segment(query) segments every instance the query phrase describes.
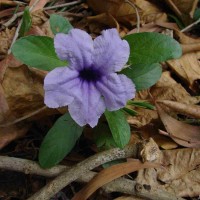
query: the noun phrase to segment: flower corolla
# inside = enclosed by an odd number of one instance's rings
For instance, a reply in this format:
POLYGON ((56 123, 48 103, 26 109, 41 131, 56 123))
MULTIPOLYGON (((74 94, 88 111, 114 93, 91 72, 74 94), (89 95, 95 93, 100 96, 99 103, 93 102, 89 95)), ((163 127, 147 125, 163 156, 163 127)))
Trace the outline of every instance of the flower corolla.
POLYGON ((93 40, 92 40, 91 36, 84 31, 77 29, 73 29, 67 34, 60 33, 55 36, 54 43, 56 53, 60 59, 68 61, 69 65, 67 66, 56 68, 47 74, 44 81, 45 99, 45 104, 51 108, 56 108, 64 106, 67 106, 72 118, 81 126, 88 124, 92 127, 96 126, 100 117, 106 109, 110 111, 115 111, 125 106, 127 101, 135 96, 135 85, 129 78, 122 74, 117 74, 124 66, 127 62, 129 57, 130 51, 129 45, 126 40, 121 39, 116 29, 112 29, 104 30, 100 36, 93 40))

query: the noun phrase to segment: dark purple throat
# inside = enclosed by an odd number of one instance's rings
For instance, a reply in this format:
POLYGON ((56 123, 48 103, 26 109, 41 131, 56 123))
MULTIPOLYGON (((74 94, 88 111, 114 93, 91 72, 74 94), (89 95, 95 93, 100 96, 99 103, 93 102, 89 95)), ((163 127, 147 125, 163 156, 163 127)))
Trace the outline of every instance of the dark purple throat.
POLYGON ((80 71, 79 72, 79 77, 84 81, 91 82, 95 82, 101 79, 102 75, 99 70, 91 68, 87 68, 89 69, 83 69, 80 71))

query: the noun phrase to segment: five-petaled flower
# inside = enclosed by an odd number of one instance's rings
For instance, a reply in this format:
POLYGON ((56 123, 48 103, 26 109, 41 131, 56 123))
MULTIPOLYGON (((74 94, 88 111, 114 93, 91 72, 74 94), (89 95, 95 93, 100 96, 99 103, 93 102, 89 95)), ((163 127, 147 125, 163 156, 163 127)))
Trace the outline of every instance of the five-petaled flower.
POLYGON ((127 101, 135 96, 135 87, 132 81, 124 75, 115 73, 121 70, 128 60, 130 49, 127 41, 121 39, 116 29, 112 29, 104 30, 101 36, 99 36, 93 41, 90 35, 84 31, 77 29, 73 29, 67 34, 60 33, 55 36, 54 44, 57 55, 61 60, 66 60, 69 62, 69 66, 56 68, 46 75, 44 82, 45 96, 45 104, 51 108, 55 108, 68 105, 69 112, 74 120, 81 126, 88 124, 92 127, 97 125, 99 117, 104 113, 105 109, 112 111, 117 110, 125 106, 127 101))

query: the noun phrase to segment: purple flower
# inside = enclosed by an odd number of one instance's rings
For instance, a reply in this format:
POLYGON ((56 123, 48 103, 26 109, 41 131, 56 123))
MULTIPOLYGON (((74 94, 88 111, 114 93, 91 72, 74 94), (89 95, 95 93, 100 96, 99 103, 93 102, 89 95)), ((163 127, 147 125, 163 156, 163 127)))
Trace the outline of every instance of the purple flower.
POLYGON ((55 36, 54 43, 55 49, 58 56, 61 60, 66 60, 69 62, 69 66, 65 67, 59 67, 48 73, 44 80, 45 98, 45 104, 51 108, 57 108, 63 106, 68 106, 69 111, 73 119, 81 126, 88 124, 92 127, 96 126, 99 118, 104 112, 106 108, 110 111, 117 110, 125 106, 127 101, 135 96, 135 87, 132 81, 124 75, 120 75, 116 73, 121 70, 128 60, 130 50, 127 41, 121 39, 116 29, 111 29, 103 31, 101 36, 98 37, 93 41, 90 35, 83 31, 78 29, 72 29, 67 35, 60 33, 55 36))

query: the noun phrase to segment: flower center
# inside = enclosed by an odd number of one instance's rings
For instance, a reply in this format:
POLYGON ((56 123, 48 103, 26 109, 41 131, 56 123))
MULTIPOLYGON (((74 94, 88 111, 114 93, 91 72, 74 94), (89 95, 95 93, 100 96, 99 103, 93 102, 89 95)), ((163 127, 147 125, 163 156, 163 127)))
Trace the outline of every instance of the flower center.
POLYGON ((79 72, 79 76, 82 80, 90 82, 95 82, 99 80, 100 80, 101 76, 102 76, 99 70, 93 69, 91 68, 87 68, 89 69, 83 69, 80 71, 79 72))

